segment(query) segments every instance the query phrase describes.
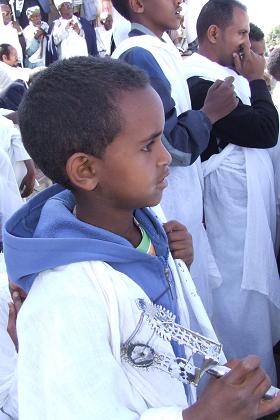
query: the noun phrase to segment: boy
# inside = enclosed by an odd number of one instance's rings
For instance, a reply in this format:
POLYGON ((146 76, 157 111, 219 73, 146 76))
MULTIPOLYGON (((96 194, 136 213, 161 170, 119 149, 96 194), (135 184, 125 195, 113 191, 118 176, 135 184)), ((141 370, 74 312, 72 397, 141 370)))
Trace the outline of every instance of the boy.
MULTIPOLYGON (((136 304, 137 299, 150 300, 171 310, 187 326, 188 310, 175 285, 167 264, 168 246, 165 232, 146 206, 153 206, 160 202, 171 158, 160 141, 165 120, 160 98, 151 87, 145 73, 116 60, 79 57, 58 63, 42 73, 28 91, 20 111, 20 125, 25 146, 44 173, 54 181, 68 187, 71 191, 56 185, 38 195, 12 217, 6 224, 4 250, 9 277, 24 289, 30 290, 18 317, 19 357, 18 369, 19 415, 20 420, 135 419, 217 419, 217 410, 223 419, 253 419, 277 409, 280 405, 280 396, 271 401, 260 401, 270 382, 259 367, 259 360, 253 356, 236 363, 233 371, 209 386, 200 401, 195 404, 188 386, 184 387, 167 374, 155 369, 138 368, 123 357, 124 344, 130 342, 132 334, 136 334, 137 344, 161 353, 184 356, 182 346, 171 345, 152 333, 148 325, 136 329, 141 313, 136 304), (42 111, 45 117, 40 127, 36 121, 42 111)), ((174 221, 166 225, 173 256, 185 258, 185 231, 174 221)))
POLYGON ((199 111, 191 110, 190 98, 185 76, 182 67, 182 60, 178 51, 164 31, 178 29, 180 22, 181 0, 158 0, 144 1, 113 0, 113 5, 120 14, 131 22, 131 31, 128 39, 122 42, 114 52, 113 57, 118 58, 143 69, 149 74, 152 86, 160 96, 164 107, 165 117, 164 135, 166 139, 165 145, 172 155, 172 165, 168 182, 168 187, 164 192, 161 204, 165 213, 168 218, 174 218, 184 224, 192 235, 194 250, 194 261, 191 268, 191 274, 209 316, 212 316, 212 302, 211 297, 212 291, 220 282, 218 270, 215 265, 203 223, 203 180, 201 163, 199 156, 208 145, 212 124, 226 115, 236 107, 237 102, 233 92, 231 78, 224 82, 218 82, 199 111), (191 158, 187 161, 188 152, 191 158))

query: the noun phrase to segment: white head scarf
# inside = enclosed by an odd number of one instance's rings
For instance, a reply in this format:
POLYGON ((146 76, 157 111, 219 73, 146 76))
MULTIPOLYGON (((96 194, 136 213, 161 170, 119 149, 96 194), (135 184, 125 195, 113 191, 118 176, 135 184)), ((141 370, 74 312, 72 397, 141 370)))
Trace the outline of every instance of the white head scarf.
POLYGON ((68 2, 72 3, 72 0, 54 0, 55 8, 56 6, 57 10, 59 10, 62 4, 66 2, 68 2))

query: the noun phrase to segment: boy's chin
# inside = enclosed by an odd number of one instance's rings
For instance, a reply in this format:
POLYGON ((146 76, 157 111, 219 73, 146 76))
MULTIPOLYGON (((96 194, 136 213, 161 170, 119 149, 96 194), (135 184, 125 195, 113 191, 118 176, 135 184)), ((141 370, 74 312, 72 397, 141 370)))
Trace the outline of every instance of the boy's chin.
POLYGON ((156 197, 156 198, 149 200, 149 202, 146 202, 148 203, 144 206, 142 207, 154 207, 158 205, 159 204, 160 204, 162 196, 162 194, 159 194, 161 195, 156 197))

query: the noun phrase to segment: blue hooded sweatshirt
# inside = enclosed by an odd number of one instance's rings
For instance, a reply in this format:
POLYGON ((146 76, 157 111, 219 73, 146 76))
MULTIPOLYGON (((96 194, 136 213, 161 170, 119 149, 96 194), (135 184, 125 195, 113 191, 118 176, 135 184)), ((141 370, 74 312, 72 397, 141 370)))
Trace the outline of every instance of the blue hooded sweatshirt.
POLYGON ((117 270, 127 275, 141 287, 153 302, 164 306, 178 316, 175 285, 167 263, 169 250, 167 237, 163 228, 149 209, 139 209, 135 210, 135 216, 140 225, 145 229, 153 244, 156 252, 156 256, 152 256, 135 249, 131 243, 122 237, 101 228, 82 222, 73 215, 73 211, 75 204, 75 197, 70 191, 58 185, 54 185, 37 195, 15 213, 7 222, 4 228, 3 239, 4 251, 8 274, 10 279, 28 293, 37 274, 48 269, 81 261, 104 261, 117 270))
MULTIPOLYGON (((127 275, 141 287, 149 297, 153 303, 160 304, 174 313, 178 323, 179 321, 175 285, 167 263, 169 251, 168 240, 164 230, 150 210, 146 209, 139 209, 135 210, 135 216, 140 225, 145 229, 153 244, 156 252, 156 256, 152 256, 135 249, 131 243, 122 237, 101 228, 82 222, 73 215, 73 210, 76 204, 74 195, 68 190, 58 185, 54 185, 41 192, 16 212, 7 222, 4 228, 3 237, 4 252, 8 275, 11 280, 27 292, 29 291, 38 273, 46 270, 80 261, 104 261, 117 270, 127 275)), ((183 347, 174 342, 172 344, 175 354, 179 357, 184 357, 183 347)))
MULTIPOLYGON (((104 261, 117 270, 127 275, 140 286, 154 303, 159 304, 173 312, 176 316, 176 321, 180 323, 178 311, 175 285, 167 263, 169 251, 168 240, 164 230, 150 210, 146 208, 135 210, 135 217, 141 226, 145 229, 153 244, 156 252, 156 256, 152 256, 135 249, 131 243, 122 237, 98 227, 82 222, 73 215, 73 210, 75 206, 75 197, 70 191, 57 184, 48 188, 36 196, 16 212, 7 222, 4 228, 3 236, 4 252, 8 275, 11 280, 28 293, 37 274, 48 269, 81 261, 104 261)), ((175 342, 171 342, 176 357, 185 357, 184 347, 175 342)), ((185 387, 185 393, 189 393, 186 385, 185 387)))

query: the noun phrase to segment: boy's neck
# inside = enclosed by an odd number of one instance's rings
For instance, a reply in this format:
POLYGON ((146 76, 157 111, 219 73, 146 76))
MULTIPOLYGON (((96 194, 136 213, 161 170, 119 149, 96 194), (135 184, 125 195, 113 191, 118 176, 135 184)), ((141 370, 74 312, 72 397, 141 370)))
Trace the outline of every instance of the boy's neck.
POLYGON ((144 19, 138 19, 140 20, 134 19, 131 23, 131 29, 138 29, 142 32, 149 35, 153 35, 159 38, 161 38, 166 29, 164 30, 161 28, 156 27, 152 27, 148 24, 150 23, 144 19))
POLYGON ((157 36, 155 33, 144 25, 139 23, 134 22, 132 23, 131 24, 131 31, 136 30, 141 32, 146 35, 157 36))
POLYGON ((101 228, 124 238, 130 242, 135 248, 140 244, 142 237, 138 227, 134 224, 134 210, 123 209, 117 208, 113 208, 104 203, 106 205, 100 205, 99 199, 97 205, 93 204, 89 201, 83 203, 79 200, 77 200, 76 211, 76 217, 80 220, 91 225, 101 228))

